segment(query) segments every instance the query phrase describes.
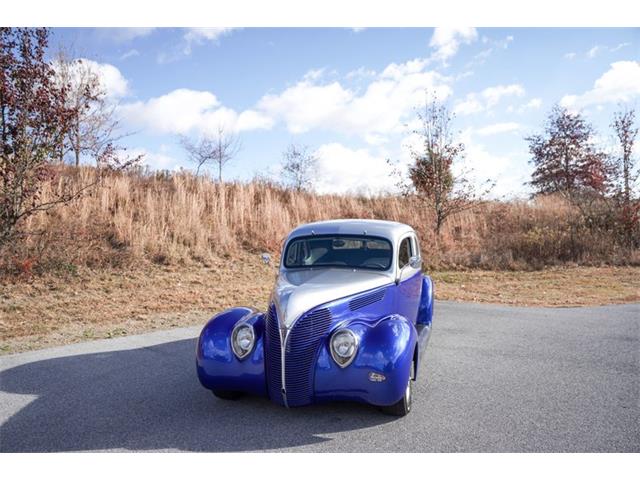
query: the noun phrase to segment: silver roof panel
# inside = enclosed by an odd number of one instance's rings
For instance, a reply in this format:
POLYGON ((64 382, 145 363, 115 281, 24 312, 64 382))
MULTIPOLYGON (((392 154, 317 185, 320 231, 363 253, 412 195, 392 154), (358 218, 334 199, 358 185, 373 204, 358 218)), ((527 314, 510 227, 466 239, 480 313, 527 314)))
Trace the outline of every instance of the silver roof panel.
POLYGON ((343 219, 339 220, 334 220, 315 222, 301 225, 291 231, 286 242, 295 237, 313 235, 341 234, 350 235, 367 235, 383 237, 390 240, 394 246, 398 243, 400 238, 407 233, 414 232, 413 228, 408 225, 397 222, 381 220, 359 219, 343 219))

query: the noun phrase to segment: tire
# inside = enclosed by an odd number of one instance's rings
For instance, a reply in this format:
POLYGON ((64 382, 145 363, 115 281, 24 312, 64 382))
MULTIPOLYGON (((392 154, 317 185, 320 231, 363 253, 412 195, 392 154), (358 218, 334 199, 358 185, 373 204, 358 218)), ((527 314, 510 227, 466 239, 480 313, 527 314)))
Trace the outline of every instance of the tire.
POLYGON ((239 399, 242 395, 242 393, 240 392, 228 390, 212 390, 213 395, 218 398, 226 400, 235 400, 239 399))
POLYGON ((412 360, 410 373, 407 385, 404 396, 400 400, 394 404, 389 406, 382 407, 383 412, 389 415, 401 417, 405 416, 411 411, 413 392, 414 363, 412 360))

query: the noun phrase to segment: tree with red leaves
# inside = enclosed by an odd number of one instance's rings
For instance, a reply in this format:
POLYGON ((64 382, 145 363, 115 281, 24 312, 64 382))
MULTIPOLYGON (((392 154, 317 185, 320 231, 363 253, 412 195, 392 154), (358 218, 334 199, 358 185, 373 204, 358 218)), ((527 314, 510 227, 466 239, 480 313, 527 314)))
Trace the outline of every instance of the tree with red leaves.
POLYGON ((555 106, 548 117, 544 134, 538 134, 526 138, 529 144, 529 150, 532 156, 531 163, 535 166, 530 183, 539 194, 559 193, 573 201, 582 194, 605 193, 608 187, 609 173, 606 154, 598 150, 594 145, 594 129, 583 117, 580 113, 572 113, 564 107, 555 106))
POLYGON ((409 168, 409 177, 414 190, 418 197, 426 201, 427 206, 432 209, 435 218, 434 231, 438 237, 445 220, 452 215, 471 208, 492 188, 493 184, 486 182, 486 191, 479 193, 468 177, 469 171, 455 176, 452 168, 454 163, 464 156, 464 145, 454 139, 452 128, 453 115, 449 111, 446 105, 441 103, 434 94, 431 99, 427 99, 422 109, 417 114, 420 127, 412 132, 420 139, 420 148, 410 150, 413 163, 409 168))
POLYGON ((101 152, 99 162, 108 168, 96 172, 92 181, 73 189, 64 186, 51 194, 45 201, 42 197, 43 185, 60 173, 59 161, 63 152, 68 149, 69 131, 94 96, 90 91, 85 95, 86 103, 71 104, 68 100, 69 85, 56 80, 54 70, 45 57, 49 33, 47 29, 11 28, 2 27, 0 31, 0 113, 1 117, 0 200, 0 247, 9 244, 16 236, 27 233, 21 231, 20 227, 29 216, 72 201, 97 183, 105 170, 124 167, 138 159, 122 161, 112 144, 105 145, 101 152))

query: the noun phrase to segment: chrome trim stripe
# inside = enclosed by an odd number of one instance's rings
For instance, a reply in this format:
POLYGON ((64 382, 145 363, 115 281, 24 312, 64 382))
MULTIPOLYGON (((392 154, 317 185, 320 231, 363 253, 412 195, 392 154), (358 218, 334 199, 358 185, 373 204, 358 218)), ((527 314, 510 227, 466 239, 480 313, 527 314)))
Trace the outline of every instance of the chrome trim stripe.
MULTIPOLYGON (((279 333, 281 342, 281 393, 285 407, 288 407, 287 397, 286 392, 285 363, 286 347, 286 343, 288 338, 289 332, 285 326, 284 330, 285 332, 284 339, 282 333, 284 328, 278 328, 279 333)), ((280 319, 277 320, 280 322, 280 319)))

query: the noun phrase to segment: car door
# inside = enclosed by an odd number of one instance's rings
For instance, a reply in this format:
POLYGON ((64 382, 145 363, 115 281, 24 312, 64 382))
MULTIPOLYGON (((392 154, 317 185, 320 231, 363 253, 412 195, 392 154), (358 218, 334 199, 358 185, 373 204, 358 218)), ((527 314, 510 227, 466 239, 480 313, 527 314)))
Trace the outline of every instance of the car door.
POLYGON ((421 260, 417 239, 414 234, 408 234, 400 240, 397 256, 397 271, 396 275, 397 291, 397 312, 405 317, 415 324, 420 302, 422 283, 421 260))

